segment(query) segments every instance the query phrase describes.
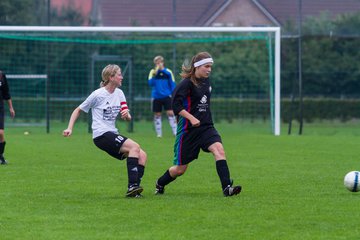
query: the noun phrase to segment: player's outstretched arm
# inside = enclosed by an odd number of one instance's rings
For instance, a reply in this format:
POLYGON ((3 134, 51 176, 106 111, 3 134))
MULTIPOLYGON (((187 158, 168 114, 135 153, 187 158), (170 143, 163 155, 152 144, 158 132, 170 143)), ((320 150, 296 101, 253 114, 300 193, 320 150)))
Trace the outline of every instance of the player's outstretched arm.
POLYGON ((68 125, 67 130, 66 128, 63 132, 63 136, 66 137, 71 136, 73 127, 74 127, 74 125, 80 114, 81 110, 78 106, 73 112, 71 115, 68 125))

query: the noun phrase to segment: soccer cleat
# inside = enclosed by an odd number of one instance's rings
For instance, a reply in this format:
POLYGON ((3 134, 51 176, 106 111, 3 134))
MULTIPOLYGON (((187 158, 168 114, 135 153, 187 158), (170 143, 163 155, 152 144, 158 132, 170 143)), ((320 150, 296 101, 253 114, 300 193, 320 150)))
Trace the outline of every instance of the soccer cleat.
POLYGON ((127 198, 143 198, 143 195, 139 193, 138 194, 130 196, 127 196, 127 198))
POLYGON ((156 184, 155 195, 159 195, 164 194, 165 188, 164 190, 164 186, 159 185, 156 181, 156 184))
POLYGON ((135 198, 143 198, 143 195, 139 193, 140 194, 135 195, 135 198))
POLYGON ((1 157, 0 155, 0 164, 2 165, 6 165, 7 163, 7 162, 2 155, 1 157))
POLYGON ((232 196, 239 194, 241 192, 242 188, 240 185, 232 187, 232 181, 231 184, 226 187, 223 191, 223 193, 225 197, 232 196))
POLYGON ((128 198, 143 198, 143 195, 141 194, 135 194, 137 195, 129 196, 125 196, 128 198))
POLYGON ((128 189, 127 194, 126 192, 126 197, 136 197, 137 195, 141 195, 140 194, 143 190, 143 188, 142 187, 137 185, 138 184, 133 184, 135 185, 131 185, 128 189))

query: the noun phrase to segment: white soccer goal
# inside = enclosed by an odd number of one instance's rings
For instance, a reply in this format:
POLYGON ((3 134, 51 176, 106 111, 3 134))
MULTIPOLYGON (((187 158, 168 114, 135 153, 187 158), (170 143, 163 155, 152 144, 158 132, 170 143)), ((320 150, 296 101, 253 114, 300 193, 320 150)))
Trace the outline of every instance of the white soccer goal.
POLYGON ((93 89, 98 85, 100 66, 93 62, 93 56, 118 56, 118 59, 130 59, 133 65, 131 81, 123 87, 128 97, 136 119, 147 119, 151 115, 148 105, 150 105, 150 91, 146 85, 147 74, 152 65, 152 60, 155 55, 164 55, 168 67, 178 74, 185 59, 200 51, 206 50, 213 55, 215 62, 212 78, 215 90, 213 94, 212 108, 215 119, 231 121, 238 119, 259 119, 270 120, 272 133, 280 136, 280 27, 274 27, 46 27, 0 26, 0 53, 2 57, 0 64, 3 68, 22 74, 26 72, 38 72, 38 69, 43 69, 43 74, 47 74, 50 82, 49 96, 51 107, 49 118, 58 120, 63 115, 68 115, 69 110, 78 104, 78 101, 64 103, 52 102, 52 99, 82 99, 93 89), (19 63, 28 65, 24 68, 19 63))

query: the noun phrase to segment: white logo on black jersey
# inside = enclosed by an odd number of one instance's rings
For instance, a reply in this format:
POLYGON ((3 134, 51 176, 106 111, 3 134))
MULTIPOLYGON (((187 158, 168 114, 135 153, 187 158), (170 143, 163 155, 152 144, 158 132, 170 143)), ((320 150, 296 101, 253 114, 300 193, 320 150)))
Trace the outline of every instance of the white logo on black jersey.
POLYGON ((208 96, 204 95, 203 96, 200 101, 200 102, 197 106, 199 112, 206 112, 208 107, 209 107, 207 101, 207 97, 208 96))
POLYGON ((207 97, 205 94, 200 101, 203 105, 204 104, 207 102, 207 97))

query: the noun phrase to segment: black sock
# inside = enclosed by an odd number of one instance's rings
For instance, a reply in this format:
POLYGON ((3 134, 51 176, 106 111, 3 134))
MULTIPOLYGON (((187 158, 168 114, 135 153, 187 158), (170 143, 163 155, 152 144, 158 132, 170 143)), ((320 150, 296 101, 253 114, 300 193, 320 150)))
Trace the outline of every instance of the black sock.
POLYGON ((134 157, 129 157, 127 158, 127 162, 128 180, 128 185, 130 188, 130 186, 138 183, 138 158, 134 157))
POLYGON ((159 186, 164 186, 175 180, 176 178, 171 177, 169 170, 168 170, 158 179, 157 184, 161 185, 159 186))
POLYGON ((5 140, 4 142, 0 142, 0 156, 3 156, 4 151, 6 143, 5 140))
POLYGON ((138 185, 140 186, 141 181, 144 174, 144 170, 145 166, 139 165, 138 166, 138 185))
POLYGON ((227 187, 227 186, 231 184, 229 169, 227 165, 227 164, 226 160, 220 160, 216 161, 216 166, 217 172, 221 182, 222 186, 223 189, 227 187))

